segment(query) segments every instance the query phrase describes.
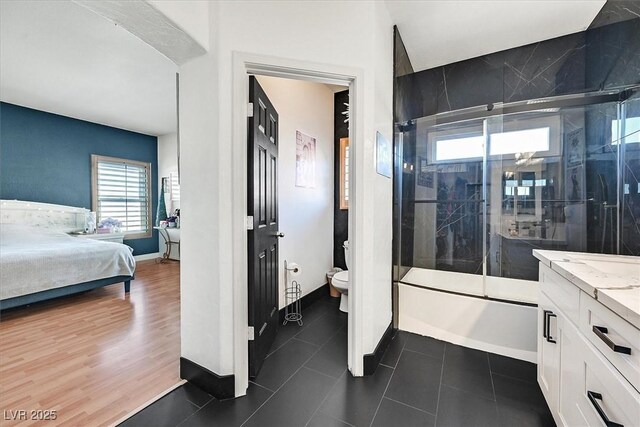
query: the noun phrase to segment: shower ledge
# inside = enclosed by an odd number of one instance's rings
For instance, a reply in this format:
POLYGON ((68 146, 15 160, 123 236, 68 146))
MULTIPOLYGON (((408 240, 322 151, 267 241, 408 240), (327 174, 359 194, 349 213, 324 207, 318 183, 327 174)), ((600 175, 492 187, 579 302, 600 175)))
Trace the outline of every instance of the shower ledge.
POLYGON ((534 250, 533 255, 540 261, 636 327, 640 330, 640 257, 586 253, 542 250, 534 250))

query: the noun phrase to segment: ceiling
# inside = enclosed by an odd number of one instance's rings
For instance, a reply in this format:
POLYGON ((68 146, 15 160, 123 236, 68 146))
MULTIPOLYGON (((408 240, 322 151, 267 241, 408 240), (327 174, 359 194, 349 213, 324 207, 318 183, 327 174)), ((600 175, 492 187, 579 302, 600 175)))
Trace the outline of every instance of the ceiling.
POLYGON ((415 71, 419 71, 487 54, 581 31, 587 29, 605 3, 605 0, 511 0, 468 0, 464 1, 444 0, 426 0, 422 1, 398 0, 386 0, 386 5, 394 23, 397 25, 415 71))
POLYGON ((163 55, 127 31, 83 7, 69 1, 1 1, 0 6, 0 97, 2 101, 89 121, 152 135, 161 135, 177 131, 175 76, 178 67, 163 55))
MULTIPOLYGON (((0 1, 0 97, 2 101, 152 135, 161 135, 176 132, 175 95, 175 64, 135 36, 112 22, 71 1, 0 1)), ((385 0, 394 23, 398 26, 415 71, 422 70, 587 29, 604 4, 605 0, 503 0, 483 1, 427 0, 423 1, 385 0)))

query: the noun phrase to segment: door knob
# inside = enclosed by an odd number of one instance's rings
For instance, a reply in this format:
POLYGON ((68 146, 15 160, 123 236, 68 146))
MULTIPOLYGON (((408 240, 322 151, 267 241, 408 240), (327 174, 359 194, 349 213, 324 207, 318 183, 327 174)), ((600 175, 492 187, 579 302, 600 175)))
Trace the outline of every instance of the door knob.
POLYGON ((282 232, 277 232, 275 235, 276 237, 281 238, 285 237, 285 234, 282 232))

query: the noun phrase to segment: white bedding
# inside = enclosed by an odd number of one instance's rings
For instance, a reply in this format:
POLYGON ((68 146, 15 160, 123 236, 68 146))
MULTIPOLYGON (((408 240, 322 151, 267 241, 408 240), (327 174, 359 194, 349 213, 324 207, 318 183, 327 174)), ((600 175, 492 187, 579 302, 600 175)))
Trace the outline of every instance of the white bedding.
POLYGON ((63 233, 30 226, 10 224, 0 224, 0 300, 80 283, 117 276, 132 276, 135 270, 135 261, 129 247, 122 244, 75 237, 63 233))

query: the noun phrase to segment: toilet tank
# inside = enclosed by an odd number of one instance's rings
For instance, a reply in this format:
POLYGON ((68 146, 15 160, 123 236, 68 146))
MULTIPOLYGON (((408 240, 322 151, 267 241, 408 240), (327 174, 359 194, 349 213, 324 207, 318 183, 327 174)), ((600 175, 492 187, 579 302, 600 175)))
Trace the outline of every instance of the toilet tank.
POLYGON ((343 244, 345 258, 345 262, 347 269, 351 268, 349 266, 349 241, 344 241, 343 244))

